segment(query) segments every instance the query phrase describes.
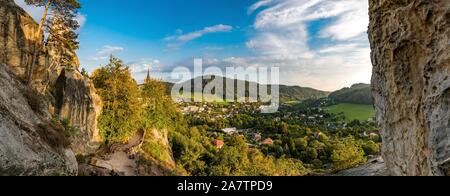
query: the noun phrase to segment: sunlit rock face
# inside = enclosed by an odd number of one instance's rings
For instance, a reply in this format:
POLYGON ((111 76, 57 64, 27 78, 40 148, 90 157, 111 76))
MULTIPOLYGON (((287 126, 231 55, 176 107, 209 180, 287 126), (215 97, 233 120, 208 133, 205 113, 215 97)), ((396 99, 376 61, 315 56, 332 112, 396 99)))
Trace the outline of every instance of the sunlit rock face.
POLYGON ((55 109, 54 113, 62 118, 69 120, 71 124, 81 131, 82 135, 77 135, 72 138, 73 142, 72 147, 76 154, 88 154, 94 152, 98 146, 98 145, 101 140, 97 127, 97 117, 101 112, 102 106, 101 99, 95 92, 94 84, 77 71, 72 69, 64 69, 56 81, 53 89, 52 90, 52 94, 55 99, 55 109))
POLYGON ((370 18, 369 35, 372 51, 373 74, 372 83, 378 122, 382 130, 383 142, 383 156, 391 175, 450 175, 450 19, 450 1, 410 0, 370 0, 370 18))
MULTIPOLYGON (((12 0, 0 0, 0 49, 1 47, 0 56, 0 62, 10 67, 18 75, 20 79, 25 80, 27 76, 27 67, 30 66, 32 61, 35 43, 38 40, 43 38, 37 38, 37 34, 38 26, 32 17, 28 15, 25 11, 16 6, 12 0)), ((41 50, 39 54, 39 58, 35 76, 32 78, 46 78, 42 74, 45 67, 49 67, 49 58, 46 54, 46 51, 41 50)))
MULTIPOLYGON (((97 117, 100 115, 102 106, 100 97, 96 94, 94 86, 92 82, 78 71, 79 66, 79 62, 75 52, 54 43, 49 43, 39 47, 37 55, 38 59, 36 64, 33 68, 31 84, 30 86, 43 96, 51 116, 69 120, 72 126, 80 130, 82 134, 74 137, 72 147, 76 154, 86 154, 94 150, 101 139, 99 136, 97 126, 97 117), (69 53, 73 58, 69 61, 60 59, 63 55, 67 56, 69 53)), ((27 70, 30 68, 35 50, 36 42, 44 39, 43 36, 38 38, 37 33, 38 25, 35 20, 13 2, 13 0, 0 0, 0 62, 9 68, 18 80, 25 82, 28 77, 27 70)))

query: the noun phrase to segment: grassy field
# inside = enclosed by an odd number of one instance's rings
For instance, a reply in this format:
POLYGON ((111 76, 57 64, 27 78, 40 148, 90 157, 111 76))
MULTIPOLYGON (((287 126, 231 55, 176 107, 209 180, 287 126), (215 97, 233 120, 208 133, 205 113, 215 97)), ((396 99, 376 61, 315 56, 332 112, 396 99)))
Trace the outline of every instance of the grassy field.
POLYGON ((325 110, 329 112, 335 114, 344 113, 345 116, 348 121, 356 120, 365 121, 371 118, 375 117, 375 113, 374 109, 372 105, 367 105, 347 104, 337 104, 339 105, 334 105, 326 108, 325 110))

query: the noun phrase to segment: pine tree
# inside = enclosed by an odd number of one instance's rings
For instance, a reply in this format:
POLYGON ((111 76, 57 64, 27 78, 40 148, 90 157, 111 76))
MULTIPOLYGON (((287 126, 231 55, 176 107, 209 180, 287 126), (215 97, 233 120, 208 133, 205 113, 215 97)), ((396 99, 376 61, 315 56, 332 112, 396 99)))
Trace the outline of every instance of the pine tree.
MULTIPOLYGON (((76 0, 25 0, 25 2, 29 5, 34 5, 38 7, 44 7, 44 12, 42 17, 39 23, 38 29, 36 40, 40 40, 43 35, 43 27, 47 20, 48 12, 50 10, 56 10, 56 11, 61 13, 74 12, 81 7, 80 3, 76 0)), ((43 41, 36 41, 35 44, 34 48, 34 52, 32 60, 32 62, 27 69, 27 80, 28 84, 30 84, 32 79, 32 76, 35 65, 37 62, 38 51, 39 51, 41 46, 43 45, 43 41)))
POLYGON ((53 10, 52 13, 53 13, 49 23, 46 27, 47 31, 49 35, 47 43, 55 54, 53 55, 58 57, 54 63, 63 66, 70 66, 74 64, 77 60, 75 51, 78 49, 79 45, 78 39, 78 35, 75 31, 79 28, 79 24, 75 19, 76 16, 74 12, 70 10, 53 10))
POLYGON ((110 59, 109 64, 99 69, 95 70, 92 76, 93 81, 98 93, 102 97, 103 105, 103 111, 99 119, 99 129, 102 136, 107 142, 126 142, 138 130, 140 122, 141 106, 139 99, 139 91, 137 83, 132 77, 129 68, 123 65, 121 60, 111 56, 110 59))

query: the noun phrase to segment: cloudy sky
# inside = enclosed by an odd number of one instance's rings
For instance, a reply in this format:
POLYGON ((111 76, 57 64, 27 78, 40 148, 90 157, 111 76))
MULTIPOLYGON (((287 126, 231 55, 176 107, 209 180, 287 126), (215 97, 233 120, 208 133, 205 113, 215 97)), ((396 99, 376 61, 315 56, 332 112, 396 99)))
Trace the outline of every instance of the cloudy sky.
MULTIPOLYGON (((166 79, 170 70, 179 65, 192 67, 193 58, 203 58, 206 66, 216 66, 220 67, 235 66, 251 67, 272 66, 280 67, 281 83, 285 84, 312 87, 323 90, 334 90, 360 82, 369 83, 371 74, 370 52, 367 34, 368 18, 368 1, 364 0, 190 0, 130 0, 125 3, 121 1, 101 0, 80 0, 83 6, 77 18, 83 26, 79 31, 81 44, 78 54, 83 67, 90 71, 106 63, 110 54, 116 55, 132 68, 135 78, 140 82, 150 68, 154 77, 166 79)), ((25 6, 22 0, 15 0, 34 17, 39 18, 43 9, 25 6)))

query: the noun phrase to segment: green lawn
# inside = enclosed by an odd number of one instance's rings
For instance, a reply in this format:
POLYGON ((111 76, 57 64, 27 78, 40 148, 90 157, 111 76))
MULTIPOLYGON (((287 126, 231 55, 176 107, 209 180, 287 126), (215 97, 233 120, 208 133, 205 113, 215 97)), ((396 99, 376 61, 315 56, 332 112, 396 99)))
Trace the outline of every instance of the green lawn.
POLYGON ((371 118, 375 117, 375 111, 372 105, 367 105, 347 104, 337 104, 339 105, 334 105, 326 108, 324 109, 330 113, 336 114, 343 113, 344 113, 348 121, 356 120, 365 121, 371 118))
POLYGON ((286 102, 285 103, 285 104, 290 105, 295 105, 301 103, 301 101, 288 101, 286 102))

